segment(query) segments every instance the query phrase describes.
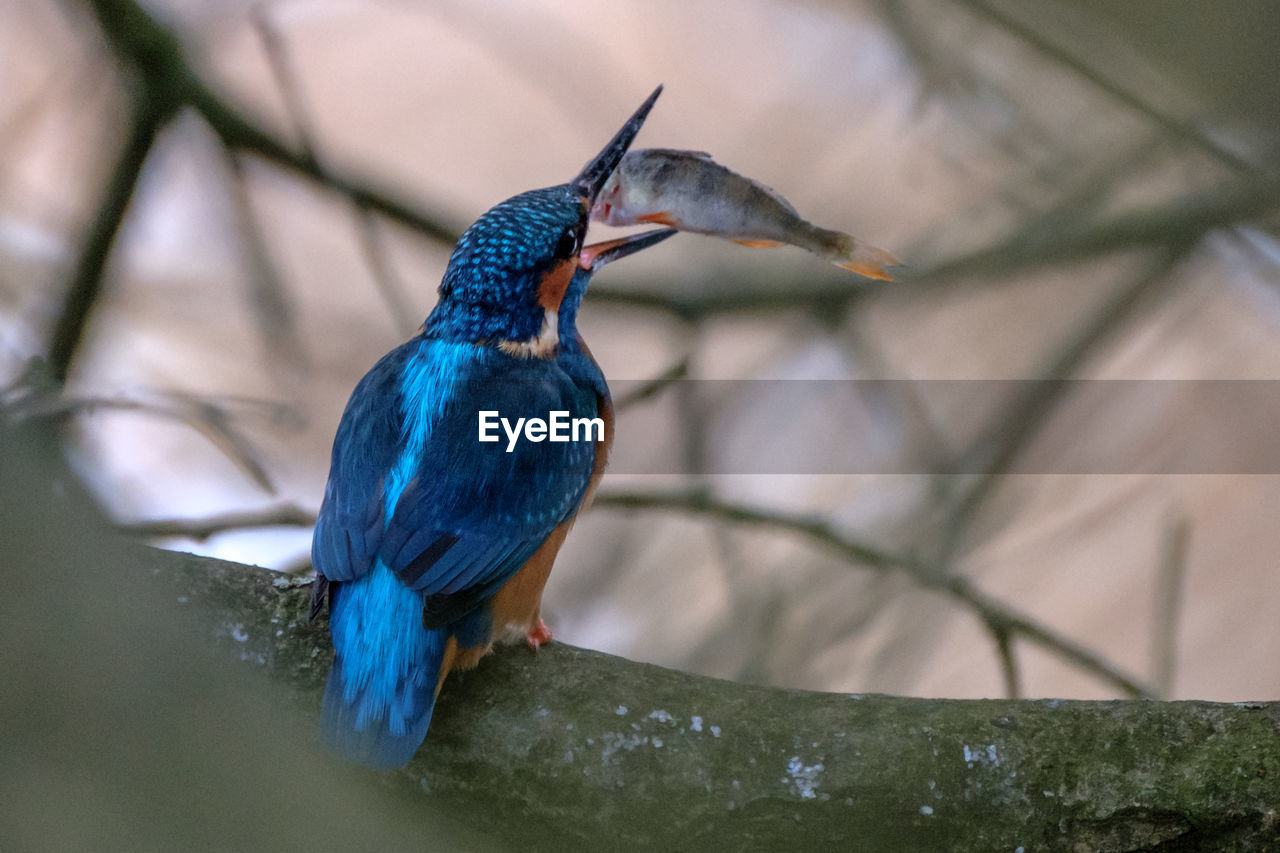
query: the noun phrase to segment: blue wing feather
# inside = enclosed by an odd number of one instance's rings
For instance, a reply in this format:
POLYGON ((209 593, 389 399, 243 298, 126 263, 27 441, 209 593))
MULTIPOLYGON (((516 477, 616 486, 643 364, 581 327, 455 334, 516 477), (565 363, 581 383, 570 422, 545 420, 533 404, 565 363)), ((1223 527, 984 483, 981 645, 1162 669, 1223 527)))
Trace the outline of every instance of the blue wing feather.
POLYGON ((570 411, 574 417, 595 417, 597 389, 581 385, 557 364, 536 360, 517 360, 490 349, 418 338, 385 356, 358 385, 345 412, 335 440, 330 478, 313 539, 313 561, 318 572, 333 581, 353 580, 369 573, 378 557, 410 586, 432 596, 509 576, 547 535, 575 511, 590 478, 594 452, 590 442, 520 442, 508 453, 506 436, 496 443, 478 442, 478 411, 496 410, 513 422, 520 417, 546 417, 550 411, 570 411))
POLYGON ((489 348, 427 341, 420 357, 406 364, 404 383, 409 399, 424 399, 414 386, 431 382, 432 361, 442 356, 450 365, 452 376, 447 393, 432 401, 425 419, 407 415, 405 444, 421 444, 414 465, 401 456, 405 483, 387 523, 378 556, 408 585, 428 595, 459 592, 474 586, 498 585, 517 571, 554 528, 577 509, 590 478, 595 448, 588 442, 519 441, 510 451, 504 435, 499 442, 483 443, 478 440, 479 410, 496 411, 513 423, 519 418, 547 418, 550 411, 568 411, 581 418, 596 415, 596 392, 576 384, 557 364, 534 359, 518 360, 489 348))
POLYGON ((492 444, 478 441, 478 411, 495 410, 512 421, 563 409, 575 417, 595 417, 603 378, 596 380, 572 357, 565 363, 515 359, 495 349, 418 337, 387 355, 358 383, 335 437, 330 477, 313 539, 313 560, 318 574, 332 582, 330 623, 337 655, 325 696, 324 731, 331 744, 354 760, 377 766, 399 766, 411 759, 429 724, 446 641, 452 633, 463 646, 486 643, 489 628, 483 604, 528 560, 556 526, 577 512, 595 464, 591 442, 518 442, 508 453, 506 437, 492 444))
POLYGON ((329 477, 313 537, 312 560, 317 573, 332 581, 348 581, 364 576, 371 570, 381 536, 384 482, 398 452, 398 436, 404 420, 398 408, 387 403, 395 398, 404 364, 413 351, 407 343, 387 354, 367 373, 354 390, 342 417, 334 442, 329 477))

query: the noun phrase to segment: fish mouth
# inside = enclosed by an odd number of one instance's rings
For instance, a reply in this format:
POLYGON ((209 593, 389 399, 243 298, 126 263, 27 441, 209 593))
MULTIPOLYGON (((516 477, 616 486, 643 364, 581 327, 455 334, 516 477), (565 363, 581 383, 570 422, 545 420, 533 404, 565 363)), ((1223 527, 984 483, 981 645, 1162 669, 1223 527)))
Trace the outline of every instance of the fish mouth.
POLYGON ((627 256, 661 242, 677 233, 676 229, 666 228, 631 235, 616 239, 594 243, 582 248, 579 254, 579 262, 582 268, 593 272, 606 264, 627 256))
POLYGON ((634 140, 656 100, 663 90, 663 86, 659 85, 640 106, 598 155, 586 164, 580 173, 571 183, 577 187, 589 208, 593 205, 597 196, 634 140))

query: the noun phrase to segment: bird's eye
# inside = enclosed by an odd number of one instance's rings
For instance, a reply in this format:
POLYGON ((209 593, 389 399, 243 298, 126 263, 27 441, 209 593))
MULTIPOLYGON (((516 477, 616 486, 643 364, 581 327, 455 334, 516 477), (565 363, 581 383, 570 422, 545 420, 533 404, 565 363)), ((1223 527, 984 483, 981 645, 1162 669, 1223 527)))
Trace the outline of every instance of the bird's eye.
POLYGON ((555 251, 555 256, 561 258, 569 258, 575 255, 580 251, 581 245, 581 235, 577 229, 572 229, 563 233, 560 238, 555 251))

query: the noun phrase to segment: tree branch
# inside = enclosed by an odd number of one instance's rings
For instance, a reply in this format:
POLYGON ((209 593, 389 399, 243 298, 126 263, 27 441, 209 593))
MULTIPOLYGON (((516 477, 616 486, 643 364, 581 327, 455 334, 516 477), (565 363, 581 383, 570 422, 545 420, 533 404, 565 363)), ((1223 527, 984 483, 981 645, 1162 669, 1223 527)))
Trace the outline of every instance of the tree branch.
MULTIPOLYGON (((314 123, 304 105, 302 80, 297 72, 296 64, 283 33, 268 6, 262 3, 250 9, 250 18, 260 39, 277 85, 298 137, 303 157, 319 170, 321 161, 315 143, 314 123)), ((386 248, 379 236, 377 222, 370 207, 357 201, 354 205, 356 227, 362 251, 375 283, 389 310, 394 324, 403 338, 412 337, 416 328, 413 306, 386 255, 386 248)))
POLYGON ((116 529, 131 536, 152 537, 179 537, 202 541, 226 532, 268 527, 313 527, 316 520, 315 513, 292 504, 284 504, 257 510, 234 511, 198 519, 159 519, 117 524, 116 529))
POLYGON ((193 107, 229 148, 248 151, 297 173, 350 198, 359 205, 376 211, 422 234, 452 248, 461 231, 440 217, 354 176, 322 165, 305 151, 300 151, 273 136, 212 90, 191 67, 176 35, 133 0, 85 0, 94 10, 117 56, 140 72, 145 79, 160 81, 175 102, 193 107))
MULTIPOLYGON (((1053 263, 1065 263, 1129 248, 1174 246, 1194 242, 1209 231, 1261 216, 1280 206, 1280 182, 1273 176, 1249 179, 1220 189, 1176 198, 1150 209, 1120 213, 1088 222, 1046 216, 1017 233, 976 250, 905 273, 903 278, 916 285, 939 284, 960 277, 1004 275, 1053 263)), ((211 89, 192 69, 175 35, 133 0, 85 0, 95 11, 118 56, 156 82, 179 103, 193 107, 229 148, 257 155, 349 198, 359 209, 376 212, 448 247, 455 243, 461 229, 444 218, 350 174, 320 163, 311 151, 295 149, 268 132, 211 89)), ((734 273, 739 285, 730 291, 709 291, 691 281, 668 293, 619 283, 593 289, 593 302, 663 311, 687 319, 760 310, 803 310, 820 313, 837 311, 881 288, 846 275, 815 273, 791 280, 751 282, 734 273)), ((703 280, 715 280, 715 273, 708 273, 703 280)))
POLYGON ((912 279, 937 284, 955 277, 994 273, 1003 274, 1085 260, 1121 250, 1151 248, 1183 253, 1212 230, 1228 227, 1269 214, 1280 208, 1280 179, 1272 175, 1241 179, 1209 191, 1194 191, 1152 207, 1122 212, 1083 222, 1067 217, 1051 215, 1038 218, 1031 225, 991 245, 942 262, 922 272, 912 279))
MULTIPOLYGON (((234 423, 235 417, 228 407, 233 403, 261 405, 273 413, 278 422, 288 413, 288 407, 280 404, 263 404, 250 400, 207 399, 173 392, 161 393, 157 400, 151 401, 125 397, 71 396, 37 385, 24 387, 25 393, 10 404, 9 417, 19 421, 34 419, 57 420, 80 414, 89 414, 102 410, 134 412, 184 423, 202 435, 244 474, 265 492, 274 493, 275 487, 260 452, 234 423)), ((41 382, 39 376, 29 381, 41 382)))
POLYGON ((668 292, 631 285, 613 284, 593 289, 591 301, 664 312, 683 319, 696 320, 707 316, 781 310, 800 310, 830 315, 884 288, 952 286, 956 279, 984 277, 983 285, 993 285, 992 277, 1016 284, 1015 273, 1094 259, 1115 252, 1144 249, 1183 255, 1208 233, 1268 215, 1280 208, 1280 179, 1271 174, 1238 180, 1207 191, 1194 191, 1150 207, 1083 219, 1059 208, 1035 219, 1025 226, 988 244, 926 266, 908 267, 900 274, 901 284, 866 282, 824 271, 779 279, 755 280, 738 272, 706 272, 703 281, 734 280, 734 289, 706 288, 693 281, 668 292))
POLYGON ((1186 581, 1188 552, 1191 538, 1191 521, 1184 516, 1178 516, 1169 522, 1164 534, 1157 577, 1154 585, 1153 620, 1151 637, 1153 682, 1161 698, 1169 698, 1173 693, 1176 669, 1177 638, 1186 581))
POLYGON ((688 377, 689 369, 689 360, 687 356, 678 361, 656 376, 630 388, 626 393, 614 399, 614 412, 620 412, 633 406, 652 399, 675 383, 688 377))
POLYGON ((1105 75, 1086 60, 984 0, 958 0, 961 4, 1026 43, 1039 52, 1093 85, 1102 92, 1158 126, 1170 136, 1190 144, 1237 171, 1246 173, 1252 170, 1253 165, 1217 142, 1199 129, 1193 121, 1173 118, 1151 104, 1141 96, 1105 75))
MULTIPOLYGON (((1280 801, 1280 703, 967 701, 814 693, 737 684, 673 671, 556 643, 534 655, 524 648, 507 648, 446 682, 427 741, 412 765, 387 779, 527 850, 590 847, 765 849, 933 849, 1142 850, 1163 844, 1200 849, 1246 849, 1275 837, 1275 803, 1280 801)), ((294 687, 301 702, 317 708, 331 652, 322 626, 306 625, 307 584, 236 564, 149 550, 139 561, 186 600, 199 604, 215 643, 294 687)))
POLYGON ((161 127, 171 115, 171 107, 149 87, 132 96, 132 106, 127 137, 110 176, 104 194, 84 239, 51 336, 48 350, 49 372, 58 385, 65 384, 102 286, 102 278, 117 234, 121 227, 146 159, 161 127))
POLYGON ((593 507, 621 509, 678 511, 691 515, 703 515, 733 523, 754 525, 793 533, 829 549, 848 562, 881 571, 895 569, 905 571, 919 586, 949 594, 984 622, 994 637, 1020 635, 1111 684, 1130 696, 1153 697, 1153 690, 1108 662, 1098 654, 1005 605, 981 592, 965 577, 947 572, 910 554, 896 552, 842 535, 824 520, 723 502, 702 491, 669 493, 606 493, 595 497, 593 507))
MULTIPOLYGON (((996 642, 997 652, 1001 655, 1010 689, 1016 689, 1016 676, 1011 675, 1011 659, 1007 647, 1015 636, 1021 636, 1118 688, 1128 696, 1153 697, 1153 689, 1115 667, 1094 651, 1062 635, 980 591, 964 576, 946 573, 908 554, 892 551, 845 536, 824 520, 723 502, 702 491, 662 493, 606 493, 596 496, 592 507, 607 509, 674 511, 692 515, 701 515, 732 523, 768 528, 801 536, 828 549, 847 562, 879 571, 903 570, 921 587, 948 594, 985 623, 996 642)), ((117 529, 134 535, 186 537, 201 540, 234 529, 275 526, 311 526, 316 516, 294 505, 285 504, 257 510, 236 512, 200 519, 171 519, 118 524, 117 529)))
POLYGON ((1156 259, 1133 280, 1120 288, 1085 319, 1064 345, 1055 352, 1036 375, 1052 381, 1031 383, 992 418, 990 427, 982 432, 976 443, 956 461, 955 471, 979 466, 979 473, 958 496, 950 508, 940 547, 942 559, 949 559, 963 534, 984 503, 1004 479, 1019 456, 1036 437, 1071 387, 1065 380, 1076 373, 1084 362, 1119 332, 1154 295, 1170 285, 1174 272, 1190 247, 1184 247, 1179 251, 1171 251, 1156 259))

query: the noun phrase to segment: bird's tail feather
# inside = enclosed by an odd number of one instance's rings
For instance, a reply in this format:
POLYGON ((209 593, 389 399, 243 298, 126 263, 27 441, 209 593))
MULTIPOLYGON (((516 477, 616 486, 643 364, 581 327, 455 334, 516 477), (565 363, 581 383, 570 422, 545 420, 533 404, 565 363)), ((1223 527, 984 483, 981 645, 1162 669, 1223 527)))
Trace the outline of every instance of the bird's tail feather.
POLYGON ((427 659, 409 665, 409 670, 401 675, 391 695, 383 695, 371 684, 358 685, 354 690, 348 683, 348 672, 339 657, 331 670, 323 699, 322 720, 322 735, 327 744, 346 759, 377 769, 391 769, 403 767, 411 760, 424 739, 431 720, 444 645, 444 632, 440 631, 440 643, 433 644, 427 659))
POLYGON ((368 575, 354 581, 330 585, 330 627, 336 654, 323 701, 322 736, 338 753, 353 761, 377 768, 398 768, 408 763, 424 739, 431 717, 449 632, 443 628, 431 630, 422 625, 423 596, 404 585, 379 561, 368 575))

